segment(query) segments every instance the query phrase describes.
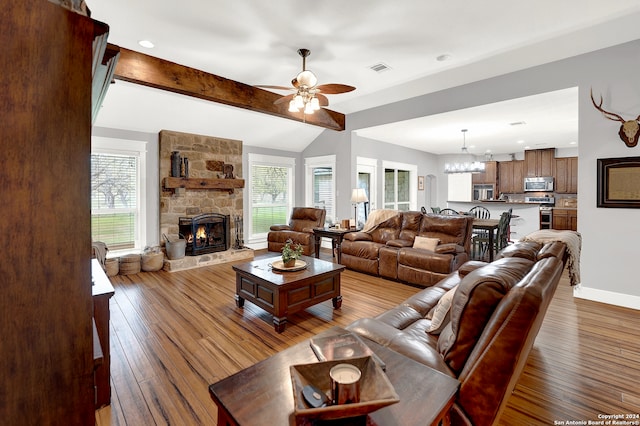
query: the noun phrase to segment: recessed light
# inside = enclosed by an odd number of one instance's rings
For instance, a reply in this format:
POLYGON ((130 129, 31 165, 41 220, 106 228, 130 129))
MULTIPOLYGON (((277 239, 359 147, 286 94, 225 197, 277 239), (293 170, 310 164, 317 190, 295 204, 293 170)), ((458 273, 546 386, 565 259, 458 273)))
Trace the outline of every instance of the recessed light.
POLYGON ((524 142, 524 140, 519 140, 515 142, 518 144, 523 144, 524 142))
POLYGON ((141 46, 145 48, 154 48, 154 43, 148 40, 141 40, 137 43, 141 46))
POLYGON ((568 144, 572 145, 576 145, 578 143, 576 141, 572 141, 568 144))
POLYGON ((525 146, 524 148, 525 150, 530 149, 530 146, 525 146))
POLYGON ((490 150, 492 149, 488 149, 484 152, 489 153, 493 152, 490 150))
POLYGON ((436 59, 437 61, 442 62, 447 61, 451 59, 451 55, 449 54, 443 54, 436 57, 436 59))

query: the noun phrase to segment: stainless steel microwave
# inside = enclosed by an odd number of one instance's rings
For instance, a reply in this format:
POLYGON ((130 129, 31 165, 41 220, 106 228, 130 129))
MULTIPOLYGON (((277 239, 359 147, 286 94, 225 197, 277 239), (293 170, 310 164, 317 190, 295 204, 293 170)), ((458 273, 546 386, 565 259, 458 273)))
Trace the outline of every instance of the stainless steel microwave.
POLYGON ((524 180, 524 192, 554 192, 554 177, 525 177, 524 180))

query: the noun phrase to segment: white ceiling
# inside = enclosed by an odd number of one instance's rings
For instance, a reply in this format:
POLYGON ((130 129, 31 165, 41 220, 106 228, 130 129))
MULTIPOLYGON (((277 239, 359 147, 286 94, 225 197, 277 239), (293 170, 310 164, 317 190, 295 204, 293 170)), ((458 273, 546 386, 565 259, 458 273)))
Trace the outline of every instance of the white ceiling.
MULTIPOLYGON (((345 114, 529 67, 640 38, 640 1, 634 0, 607 2, 600 0, 542 0, 526 3, 503 0, 476 2, 429 0, 382 1, 290 0, 259 2, 248 0, 187 0, 180 2, 165 0, 87 0, 93 18, 110 24, 109 42, 248 84, 287 85, 301 69, 301 60, 296 52, 299 47, 312 50, 306 65, 318 76, 320 83, 345 83, 358 88, 350 93, 330 96, 330 108, 345 114), (137 45, 143 38, 153 41, 157 47, 148 50, 137 45), (382 62, 391 68, 379 74, 369 67, 382 62), (447 61, 437 61, 438 55, 450 55, 447 61)), ((577 141, 577 90, 571 89, 543 95, 357 131, 360 135, 437 153, 459 153, 462 145, 462 128, 468 128, 467 143, 472 153, 510 153, 518 150, 515 141, 524 139, 524 145, 535 148, 577 141), (526 121, 526 125, 504 127, 514 121, 526 121)), ((325 129, 119 81, 110 87, 95 126, 156 133, 162 128, 242 140, 245 144, 300 152, 325 129)))

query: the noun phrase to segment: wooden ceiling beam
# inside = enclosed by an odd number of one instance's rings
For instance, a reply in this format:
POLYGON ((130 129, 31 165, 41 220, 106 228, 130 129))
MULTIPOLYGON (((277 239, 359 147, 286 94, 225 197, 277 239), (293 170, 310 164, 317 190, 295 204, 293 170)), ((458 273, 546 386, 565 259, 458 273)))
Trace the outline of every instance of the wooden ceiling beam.
POLYGON ((274 103, 281 95, 199 70, 124 48, 120 48, 120 56, 117 62, 114 75, 115 79, 130 82, 223 104, 315 125, 334 130, 341 131, 345 129, 345 118, 344 114, 323 108, 313 114, 294 113, 288 112, 288 103, 284 102, 278 105, 274 103))

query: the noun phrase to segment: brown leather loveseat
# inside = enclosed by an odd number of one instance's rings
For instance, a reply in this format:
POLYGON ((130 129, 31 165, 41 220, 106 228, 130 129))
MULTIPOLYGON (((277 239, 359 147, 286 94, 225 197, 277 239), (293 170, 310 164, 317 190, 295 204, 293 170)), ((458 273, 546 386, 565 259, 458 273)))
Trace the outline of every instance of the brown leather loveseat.
POLYGON ((473 217, 468 216, 427 214, 414 211, 396 212, 393 216, 378 223, 369 230, 365 227, 363 231, 346 234, 341 246, 341 263, 353 270, 426 287, 433 285, 457 269, 470 258, 471 240, 473 217), (438 243, 434 249, 421 248, 416 242, 428 239, 438 243))
POLYGON ((566 259, 566 244, 555 241, 544 245, 537 242, 519 242, 504 249, 493 263, 470 261, 436 285, 422 290, 399 305, 374 318, 359 319, 348 326, 349 330, 460 380, 460 387, 450 414, 452 425, 491 425, 498 418, 518 380, 562 273, 566 259))
POLYGON ((303 249, 303 254, 309 256, 315 252, 315 242, 313 228, 318 227, 323 227, 326 215, 326 210, 317 208, 305 207, 293 207, 291 217, 288 225, 272 225, 267 237, 268 243, 268 251, 281 252, 284 245, 290 238, 294 243, 302 245, 303 249))

